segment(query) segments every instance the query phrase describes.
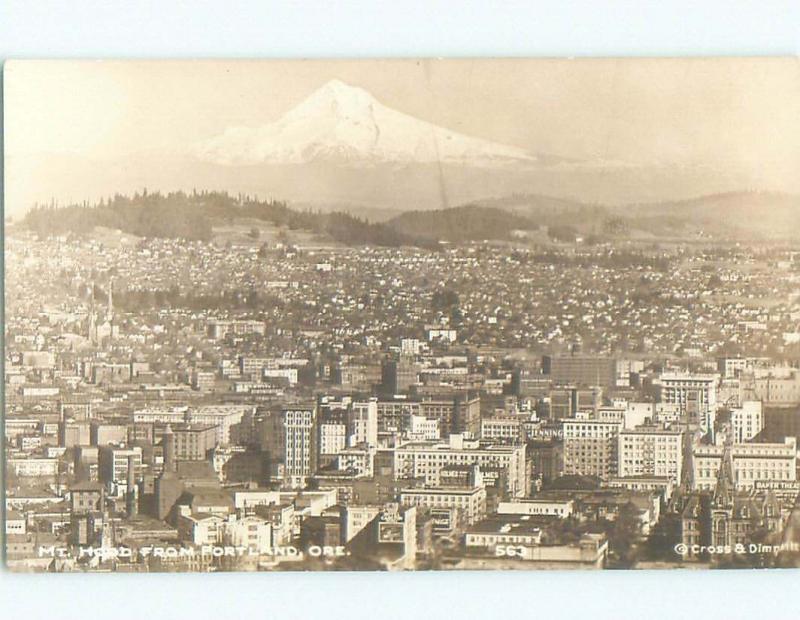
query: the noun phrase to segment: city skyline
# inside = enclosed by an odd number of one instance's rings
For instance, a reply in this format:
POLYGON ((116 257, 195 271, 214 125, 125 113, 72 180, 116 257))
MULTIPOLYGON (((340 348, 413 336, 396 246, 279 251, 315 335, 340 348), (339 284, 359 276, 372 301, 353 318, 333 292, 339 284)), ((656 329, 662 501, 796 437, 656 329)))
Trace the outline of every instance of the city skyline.
POLYGON ((791 187, 796 138, 786 127, 797 106, 794 65, 783 59, 682 60, 125 63, 13 63, 6 76, 9 195, 48 191, 66 179, 87 196, 70 205, 65 192, 4 223, 4 467, 6 564, 11 571, 66 573, 545 570, 797 568, 800 564, 800 256, 798 197, 787 192, 729 189, 726 183, 768 175, 791 187), (44 184, 18 172, 26 148, 44 184), (654 198, 645 204, 601 204, 600 196, 654 198), (58 169, 40 158, 47 149, 62 150, 58 169), (667 200, 699 189, 705 194, 689 200, 667 200), (671 160, 654 167, 653 153, 671 160))

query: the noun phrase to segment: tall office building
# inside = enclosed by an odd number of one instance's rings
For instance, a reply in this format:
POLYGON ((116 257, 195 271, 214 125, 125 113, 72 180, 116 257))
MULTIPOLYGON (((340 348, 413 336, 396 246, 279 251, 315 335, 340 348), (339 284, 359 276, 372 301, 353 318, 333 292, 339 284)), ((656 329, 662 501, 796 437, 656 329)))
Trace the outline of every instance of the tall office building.
POLYGON ((415 363, 413 359, 402 355, 399 360, 385 360, 382 365, 381 372, 381 386, 384 393, 389 394, 399 394, 404 393, 419 380, 419 365, 415 363))
POLYGON ((743 401, 741 407, 731 408, 731 426, 733 433, 733 439, 734 443, 742 443, 750 441, 760 433, 764 427, 764 421, 762 409, 762 403, 759 401, 743 401))
POLYGON ((602 479, 607 479, 617 473, 617 461, 618 435, 622 427, 622 422, 587 419, 583 420, 563 420, 563 433, 564 475, 581 475, 596 476, 602 479))
POLYGON ((613 358, 601 356, 583 355, 555 355, 542 357, 542 368, 543 374, 549 376, 552 381, 557 384, 568 384, 609 387, 615 386, 617 381, 617 361, 613 358))
POLYGON ((677 405, 686 422, 692 425, 698 425, 703 431, 713 431, 716 412, 716 386, 718 379, 718 375, 712 374, 666 373, 660 376, 660 402, 677 405))
POLYGON ((347 415, 348 446, 353 446, 364 443, 370 446, 377 446, 378 430, 378 404, 376 398, 372 398, 366 401, 353 401, 348 408, 347 415))
POLYGON ((621 430, 619 434, 618 457, 618 476, 623 477, 645 476, 666 477, 680 483, 683 463, 683 434, 680 430, 649 425, 642 425, 633 429, 621 430))
POLYGON ((316 436, 315 429, 316 417, 315 406, 299 406, 282 409, 281 413, 284 438, 285 453, 284 462, 284 481, 292 487, 302 487, 313 473, 316 465, 316 436))
POLYGON ((480 436, 481 426, 480 397, 478 393, 463 393, 455 396, 454 401, 454 408, 451 432, 456 433, 468 433, 474 437, 480 436))

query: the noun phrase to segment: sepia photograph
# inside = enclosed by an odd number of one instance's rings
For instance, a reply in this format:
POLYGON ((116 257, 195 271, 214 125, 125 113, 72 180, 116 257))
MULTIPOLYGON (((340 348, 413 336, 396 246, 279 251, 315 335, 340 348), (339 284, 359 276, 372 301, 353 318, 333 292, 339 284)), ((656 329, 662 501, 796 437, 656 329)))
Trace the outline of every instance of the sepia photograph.
POLYGON ((800 175, 800 66, 793 57, 254 60, 12 60, 4 64, 4 419, 5 564, 12 573, 71 573, 784 569, 800 567, 800 175))

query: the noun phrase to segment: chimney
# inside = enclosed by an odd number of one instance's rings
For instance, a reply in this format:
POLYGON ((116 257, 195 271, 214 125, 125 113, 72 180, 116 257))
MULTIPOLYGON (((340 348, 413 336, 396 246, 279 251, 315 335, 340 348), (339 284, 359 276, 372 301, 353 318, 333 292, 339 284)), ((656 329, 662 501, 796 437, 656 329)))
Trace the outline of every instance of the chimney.
POLYGON ((164 461, 164 472, 176 472, 175 455, 175 445, 174 436, 171 427, 168 423, 163 433, 162 442, 164 461))
POLYGON ((135 474, 135 455, 129 455, 127 459, 127 481, 126 508, 127 516, 132 517, 136 515, 138 511, 138 501, 135 474))

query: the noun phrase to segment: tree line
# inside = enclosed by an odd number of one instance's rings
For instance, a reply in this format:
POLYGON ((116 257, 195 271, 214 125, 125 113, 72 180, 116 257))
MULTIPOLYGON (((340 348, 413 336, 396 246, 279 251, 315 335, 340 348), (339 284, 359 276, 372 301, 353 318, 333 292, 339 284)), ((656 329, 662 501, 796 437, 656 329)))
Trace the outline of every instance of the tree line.
POLYGON ((306 230, 325 235, 345 245, 372 245, 394 247, 406 245, 436 249, 438 242, 399 231, 385 224, 371 222, 344 212, 323 213, 319 211, 291 209, 285 202, 274 200, 262 200, 243 194, 232 196, 226 192, 202 191, 161 193, 144 191, 130 196, 118 194, 93 204, 85 203, 61 207, 36 205, 27 214, 23 221, 24 226, 42 236, 74 234, 87 234, 96 226, 118 229, 126 233, 147 238, 177 238, 206 241, 213 239, 213 223, 219 221, 233 222, 236 218, 250 218, 270 222, 277 227, 293 230, 306 230))

